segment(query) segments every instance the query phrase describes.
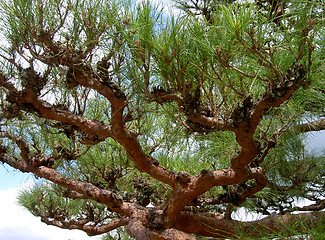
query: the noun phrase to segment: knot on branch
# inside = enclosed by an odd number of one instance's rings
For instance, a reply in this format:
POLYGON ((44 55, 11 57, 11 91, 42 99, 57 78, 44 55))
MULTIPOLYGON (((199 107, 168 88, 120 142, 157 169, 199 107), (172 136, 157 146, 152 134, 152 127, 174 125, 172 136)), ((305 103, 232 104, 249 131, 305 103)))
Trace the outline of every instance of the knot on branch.
POLYGON ((120 99, 124 101, 126 100, 126 95, 124 93, 117 84, 116 84, 109 79, 107 80, 109 81, 102 81, 103 84, 109 87, 114 94, 114 96, 118 99, 120 99))
POLYGON ((163 88, 164 87, 159 86, 155 86, 155 88, 154 86, 151 92, 152 97, 153 96, 155 103, 156 101, 159 105, 160 104, 168 102, 172 102, 172 100, 165 97, 171 93, 163 88))
POLYGON ((99 135, 87 133, 83 133, 82 139, 81 142, 82 144, 91 145, 95 145, 105 140, 106 139, 99 136, 99 135))
POLYGON ((162 210, 150 209, 148 213, 148 222, 147 227, 151 229, 157 229, 162 228, 165 223, 167 220, 166 216, 162 210))
POLYGON ((0 154, 4 154, 7 153, 7 152, 9 148, 8 147, 1 144, 0 145, 0 154))
POLYGON ((107 170, 104 172, 103 179, 108 183, 108 187, 111 188, 113 188, 115 185, 117 179, 122 177, 123 176, 122 171, 122 169, 113 168, 109 170, 107 170))
POLYGON ((194 122, 194 121, 188 119, 187 121, 186 119, 186 124, 188 128, 187 130, 190 132, 192 131, 204 134, 207 134, 211 132, 215 131, 215 127, 213 126, 210 127, 198 122, 194 122))
POLYGON ((21 82, 23 89, 23 91, 28 91, 26 90, 30 89, 34 92, 36 96, 39 96, 41 94, 41 90, 43 89, 47 82, 46 78, 43 78, 38 75, 31 67, 27 68, 22 68, 20 71, 20 77, 22 82, 21 82))
POLYGON ((251 118, 251 114, 254 107, 254 98, 253 100, 252 96, 248 95, 248 96, 244 98, 242 102, 234 109, 231 115, 231 119, 234 125, 235 124, 236 124, 243 121, 247 121, 251 118))
POLYGON ((76 79, 75 77, 74 70, 72 67, 70 67, 66 75, 66 86, 68 89, 72 89, 76 88, 79 84, 76 79))
POLYGON ((102 81, 107 83, 110 82, 109 71, 108 69, 110 68, 111 64, 107 59, 103 58, 102 60, 97 62, 97 68, 98 76, 100 77, 102 81))
POLYGON ((31 113, 34 113, 38 115, 40 114, 40 112, 33 104, 28 102, 26 99, 27 94, 27 90, 26 88, 22 91, 18 91, 14 90, 9 92, 6 98, 6 99, 9 103, 8 105, 3 108, 7 110, 5 116, 10 118, 17 117, 20 121, 20 117, 21 119, 25 116, 20 112, 23 111, 31 113))
POLYGON ((189 88, 191 87, 186 85, 184 89, 183 94, 184 102, 185 102, 183 111, 184 111, 186 115, 190 118, 196 118, 202 114, 206 116, 212 116, 211 112, 203 106, 202 102, 201 101, 201 90, 199 86, 198 86, 193 94, 191 94, 189 88))
POLYGON ((218 196, 220 202, 228 203, 232 203, 233 205, 238 206, 240 205, 242 201, 241 202, 241 197, 240 193, 237 188, 238 187, 232 186, 222 186, 225 191, 227 191, 223 194, 220 194, 219 197, 218 196))
POLYGON ((29 158, 28 165, 34 166, 32 167, 37 168, 43 166, 50 168, 52 168, 55 162, 55 161, 52 157, 46 156, 37 156, 37 155, 33 157, 32 156, 30 160, 29 158))
POLYGON ((120 208, 120 207, 123 203, 123 198, 120 196, 112 192, 111 194, 112 206, 113 204, 112 209, 116 208, 120 208))
POLYGON ((307 70, 304 65, 300 63, 300 64, 295 63, 294 65, 288 68, 284 77, 284 81, 286 84, 286 86, 291 86, 289 85, 295 84, 299 86, 308 87, 310 83, 310 81, 306 81, 306 78, 307 70))
POLYGON ((159 161, 155 158, 154 158, 149 155, 147 155, 147 157, 154 166, 159 166, 159 161))
POLYGON ((176 179, 182 183, 187 184, 191 181, 191 175, 187 172, 185 171, 181 171, 177 173, 176 179))
POLYGON ((284 96, 287 92, 289 88, 294 88, 294 90, 301 86, 305 87, 306 88, 310 85, 310 81, 307 81, 306 74, 307 74, 307 70, 303 64, 299 64, 295 63, 295 64, 287 69, 282 82, 278 84, 279 85, 272 89, 272 91, 271 95, 274 101, 278 98, 280 98, 284 96))
POLYGON ((201 175, 206 175, 211 174, 212 171, 204 169, 203 168, 200 172, 201 175))
POLYGON ((143 178, 134 178, 133 183, 134 188, 139 192, 136 195, 136 197, 137 203, 141 205, 142 206, 146 206, 150 203, 150 199, 151 195, 155 192, 155 187, 152 185, 148 183, 147 179, 143 178))
POLYGON ((23 110, 16 104, 14 103, 10 103, 7 105, 3 105, 3 112, 2 117, 8 119, 8 120, 11 119, 17 118, 19 120, 23 120, 25 118, 25 114, 21 111, 23 110))

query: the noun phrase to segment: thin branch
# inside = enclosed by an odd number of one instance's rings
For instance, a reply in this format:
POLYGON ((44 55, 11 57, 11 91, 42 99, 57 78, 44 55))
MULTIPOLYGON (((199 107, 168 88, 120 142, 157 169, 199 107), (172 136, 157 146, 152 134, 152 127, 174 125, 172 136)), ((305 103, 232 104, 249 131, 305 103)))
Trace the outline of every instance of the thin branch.
POLYGON ((325 209, 325 199, 323 200, 317 200, 315 204, 307 205, 309 206, 299 207, 293 207, 292 209, 288 209, 287 211, 284 212, 302 211, 320 211, 324 209, 325 209))
POLYGON ((122 226, 126 226, 129 222, 129 218, 122 218, 109 223, 100 225, 100 226, 83 223, 85 222, 81 220, 69 220, 71 221, 63 220, 61 221, 47 218, 42 216, 41 220, 48 225, 52 225, 64 229, 77 229, 81 230, 85 232, 90 236, 101 235, 99 234, 107 233, 122 226))
POLYGON ((0 138, 7 138, 14 141, 16 143, 20 150, 20 154, 22 158, 26 161, 30 160, 29 159, 30 151, 28 143, 24 141, 21 137, 18 137, 14 135, 7 131, 0 131, 0 138))
POLYGON ((127 203, 123 201, 121 197, 114 193, 108 190, 101 189, 97 187, 90 183, 86 183, 67 177, 53 169, 45 166, 36 166, 29 164, 24 160, 15 158, 10 156, 3 152, 0 156, 0 162, 6 163, 12 167, 17 169, 23 172, 29 172, 33 173, 37 176, 46 179, 63 187, 77 192, 85 196, 85 198, 91 199, 96 201, 107 206, 113 211, 121 214, 125 216, 130 216, 133 206, 131 203, 127 203))
POLYGON ((322 120, 319 120, 298 125, 294 127, 296 131, 300 133, 304 133, 312 131, 316 131, 325 130, 325 119, 320 119, 322 120))
POLYGON ((254 79, 258 79, 265 82, 267 82, 269 81, 261 77, 256 74, 252 75, 243 71, 244 70, 241 70, 233 66, 229 65, 226 66, 236 71, 242 75, 246 77, 254 79))

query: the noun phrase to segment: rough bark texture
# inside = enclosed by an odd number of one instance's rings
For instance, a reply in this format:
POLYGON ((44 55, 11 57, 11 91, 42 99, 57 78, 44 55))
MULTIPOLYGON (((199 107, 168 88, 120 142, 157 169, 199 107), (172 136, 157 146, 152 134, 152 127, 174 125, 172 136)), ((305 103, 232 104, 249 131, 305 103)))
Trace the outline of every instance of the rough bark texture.
MULTIPOLYGON (((92 90, 103 96, 109 105, 108 123, 89 118, 45 101, 40 94, 47 76, 41 77, 34 68, 24 68, 14 59, 5 59, 17 69, 17 77, 28 82, 18 87, 13 83, 14 79, 0 71, 0 87, 5 91, 7 104, 45 121, 50 120, 68 125, 83 135, 80 143, 90 147, 110 138, 122 147, 135 169, 166 185, 171 193, 163 203, 152 207, 131 200, 116 191, 100 187, 93 183, 70 177, 53 168, 55 161, 77 159, 76 155, 68 156, 33 151, 27 140, 13 134, 7 130, 0 130, 0 138, 10 142, 19 149, 19 155, 10 154, 4 143, 0 141, 0 161, 20 171, 33 173, 37 177, 45 179, 67 189, 64 196, 73 199, 91 199, 107 207, 117 220, 102 224, 89 221, 94 216, 71 220, 66 220, 56 216, 48 216, 35 212, 45 223, 67 229, 80 229, 91 235, 99 235, 123 226, 132 237, 143 240, 150 239, 165 240, 182 239, 195 240, 194 235, 221 238, 238 238, 238 232, 249 237, 259 237, 261 232, 265 233, 284 230, 286 225, 302 221, 307 225, 314 226, 325 217, 323 201, 309 207, 293 209, 304 211, 314 210, 309 213, 273 215, 257 221, 247 222, 240 222, 231 219, 231 205, 240 206, 247 198, 256 198, 255 194, 262 190, 270 183, 264 170, 260 165, 272 149, 276 147, 278 136, 287 129, 279 129, 265 137, 257 137, 258 128, 266 115, 287 103, 295 92, 301 87, 308 87, 310 83, 307 77, 311 67, 298 62, 302 57, 302 52, 307 51, 311 56, 312 47, 306 48, 307 38, 314 22, 310 22, 301 33, 302 43, 290 67, 282 71, 274 61, 271 49, 266 50, 257 43, 253 32, 248 32, 250 43, 246 42, 238 35, 236 40, 246 52, 259 59, 260 67, 265 67, 270 74, 269 78, 245 73, 229 63, 225 51, 216 48, 215 58, 221 68, 233 70, 241 76, 265 81, 265 92, 258 97, 237 93, 241 99, 233 109, 222 117, 211 113, 215 110, 206 103, 200 95, 204 91, 202 83, 192 86, 184 81, 176 87, 169 89, 158 87, 149 90, 149 76, 143 90, 145 97, 141 101, 160 104, 174 103, 182 117, 180 121, 188 131, 203 134, 220 131, 227 131, 234 134, 238 145, 238 153, 230 159, 230 164, 228 168, 213 170, 202 169, 197 175, 191 174, 187 171, 170 171, 142 147, 140 137, 127 126, 129 114, 127 110, 129 103, 127 91, 112 81, 107 81, 111 76, 101 68, 96 69, 84 60, 97 44, 89 44, 83 51, 70 46, 64 49, 45 28, 34 32, 33 38, 47 54, 38 55, 30 50, 34 58, 50 67, 59 66, 68 69, 66 76, 66 87, 71 90, 79 86, 92 90), (229 207, 224 215, 214 210, 210 212, 201 212, 188 209, 192 206, 197 207, 201 204, 213 205, 229 203, 229 207), (228 193, 212 199, 199 197, 218 185, 224 187, 228 193), (227 186, 238 187, 231 192, 227 186)), ((325 129, 325 119, 296 126, 292 129, 300 133, 325 129)), ((283 16, 284 6, 282 1, 267 1, 272 7, 273 22, 279 24, 283 16)), ((108 61, 124 43, 120 38, 112 39, 113 47, 108 56, 97 62, 97 66, 108 66, 108 61)), ((148 57, 140 56, 135 63, 146 77, 151 73, 147 62, 158 56, 151 56, 148 52, 148 57)), ((141 42, 136 42, 130 49, 131 58, 143 53, 139 46, 141 42)), ((200 10, 208 22, 212 21, 208 9, 201 9, 197 5, 195 10, 200 10)), ((174 76, 176 80, 188 68, 179 66, 174 76)), ((127 20, 120 26, 123 31, 127 31, 127 20)), ((7 113, 2 113, 1 118, 7 118, 7 113)), ((122 61, 120 55, 115 61, 122 61)), ((231 88, 235 88, 230 84, 224 84, 231 88)))

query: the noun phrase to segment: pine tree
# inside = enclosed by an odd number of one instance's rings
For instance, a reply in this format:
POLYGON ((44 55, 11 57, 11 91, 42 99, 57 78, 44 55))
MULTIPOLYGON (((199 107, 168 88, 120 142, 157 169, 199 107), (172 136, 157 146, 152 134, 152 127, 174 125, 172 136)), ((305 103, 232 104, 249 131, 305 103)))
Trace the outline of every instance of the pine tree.
POLYGON ((91 0, 1 0, 0 101, 0 162, 21 171, 32 173, 38 179, 34 186, 20 194, 18 202, 45 223, 67 229, 79 229, 91 236, 103 234, 105 239, 130 236, 136 239, 196 239, 200 237, 254 239, 268 237, 307 234, 321 238, 324 231, 325 185, 323 154, 309 152, 305 145, 306 132, 325 130, 324 108, 325 104, 324 59, 324 1, 295 1, 273 0, 239 1, 204 0, 176 1, 177 11, 173 16, 151 2, 91 0), (234 212, 240 207, 269 216, 255 222, 243 222, 232 219, 234 212), (302 198, 314 202, 301 208, 295 205, 302 198))

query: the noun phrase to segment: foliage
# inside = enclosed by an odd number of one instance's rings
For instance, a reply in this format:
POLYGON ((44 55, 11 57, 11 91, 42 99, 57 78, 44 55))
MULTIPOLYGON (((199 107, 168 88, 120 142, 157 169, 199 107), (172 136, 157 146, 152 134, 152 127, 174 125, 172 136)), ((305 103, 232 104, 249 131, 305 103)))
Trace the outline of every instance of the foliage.
MULTIPOLYGON (((77 228, 85 231, 90 235, 102 234, 116 228, 121 239, 127 239, 125 232, 138 239, 142 236, 132 229, 131 218, 138 219, 145 215, 148 229, 161 232, 172 227, 186 233, 185 226, 177 228, 177 217, 190 212, 198 217, 202 212, 221 216, 230 221, 232 211, 241 205, 254 212, 267 215, 292 213, 298 210, 322 210, 324 206, 324 156, 308 152, 304 143, 304 132, 325 130, 324 117, 325 92, 324 71, 324 1, 220 1, 216 0, 176 1, 177 6, 183 11, 180 15, 170 16, 159 7, 149 2, 80 0, 14 0, 1 2, 1 36, 7 44, 1 44, 0 101, 0 161, 24 172, 33 172, 37 177, 46 178, 20 194, 18 202, 46 223, 65 228, 77 228), (308 199, 316 204, 299 209, 295 204, 298 199, 308 199), (304 128, 307 121, 312 127, 304 128), (132 215, 144 211, 146 214, 132 215)), ((308 232, 297 232, 283 227, 283 234, 294 235, 308 232)), ((206 230, 202 236, 218 236, 206 230)), ((249 237, 245 228, 240 238, 249 237)), ((236 232, 224 237, 237 237, 236 232)), ((109 234, 103 239, 112 239, 109 234)))

